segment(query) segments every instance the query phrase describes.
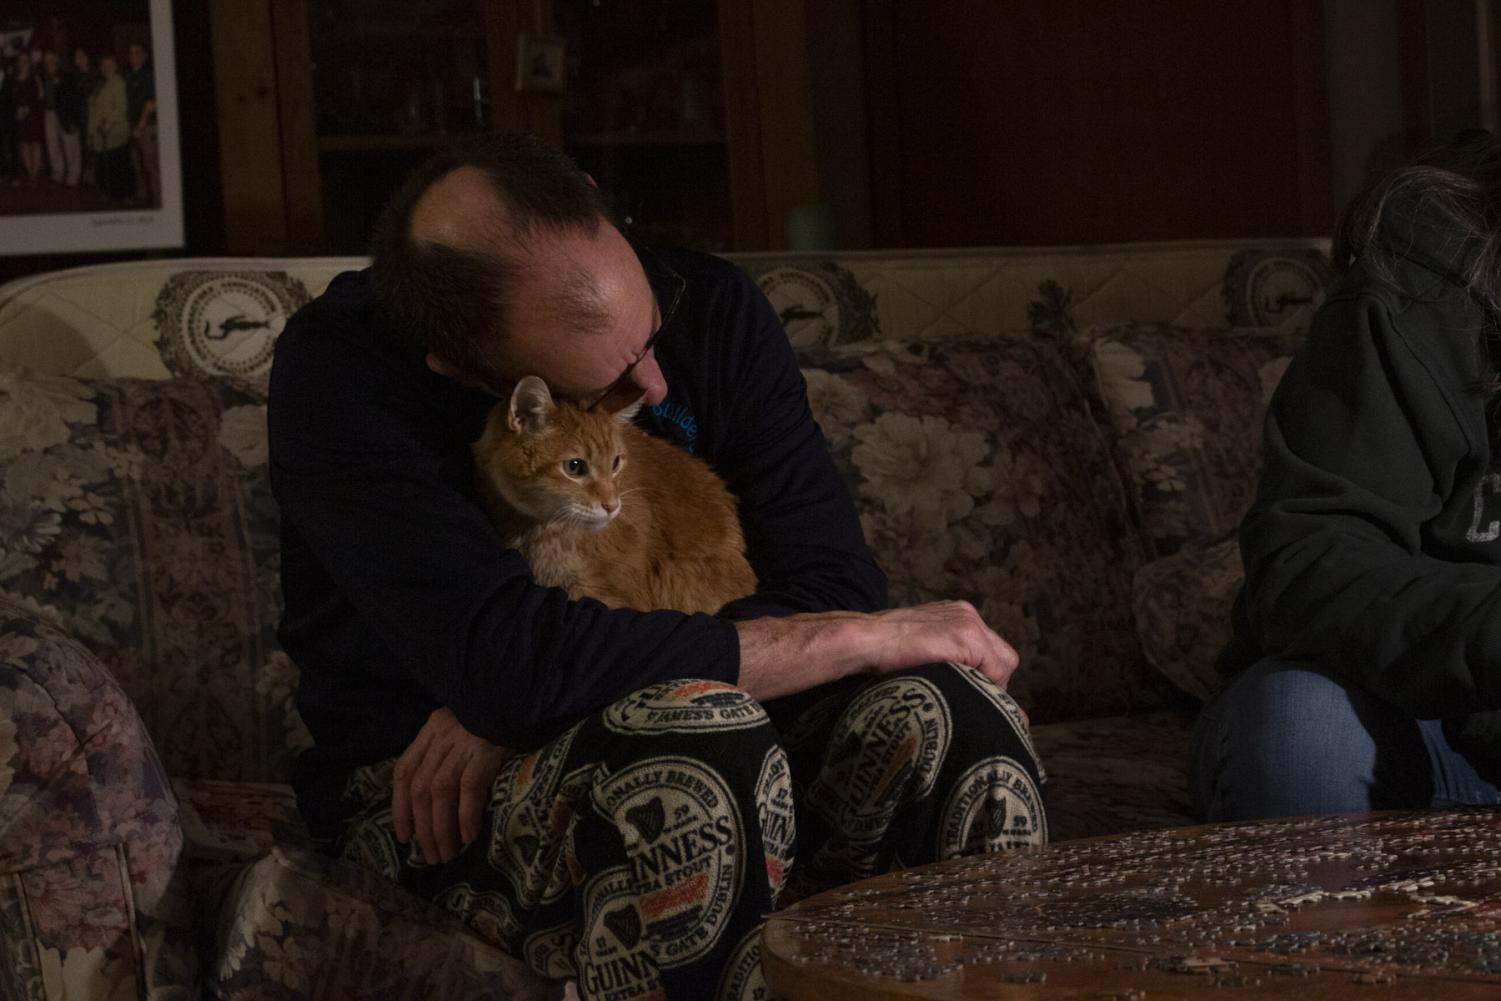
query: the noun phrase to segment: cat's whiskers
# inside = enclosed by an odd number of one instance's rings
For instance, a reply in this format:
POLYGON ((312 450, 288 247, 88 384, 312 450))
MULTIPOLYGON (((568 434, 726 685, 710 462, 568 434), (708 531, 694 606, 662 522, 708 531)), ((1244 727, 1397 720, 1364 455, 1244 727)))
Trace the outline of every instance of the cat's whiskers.
POLYGON ((553 515, 550 521, 555 524, 571 526, 581 526, 596 529, 602 527, 611 520, 608 515, 604 514, 602 508, 591 507, 575 502, 570 502, 553 515))

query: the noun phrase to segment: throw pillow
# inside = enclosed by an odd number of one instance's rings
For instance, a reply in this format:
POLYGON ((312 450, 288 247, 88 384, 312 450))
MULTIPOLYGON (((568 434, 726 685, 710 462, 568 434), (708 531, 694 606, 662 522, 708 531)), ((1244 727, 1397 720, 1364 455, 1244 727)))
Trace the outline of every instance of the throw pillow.
POLYGON ((79 997, 185 997, 195 975, 193 931, 177 806, 142 723, 124 693, 96 658, 56 625, 16 602, 0 599, 0 998, 79 997))
POLYGON ((988 623, 1021 652, 1022 665, 1010 691, 1040 719, 1080 718, 1158 704, 1164 688, 1141 661, 1129 608, 1130 574, 1139 561, 1128 522, 1126 497, 1103 437, 1090 415, 1083 388, 1053 343, 1028 332, 925 342, 876 341, 808 352, 802 358, 811 406, 858 507, 867 540, 889 579, 892 605, 911 605, 939 599, 970 599, 988 623))
POLYGON ((1090 340, 1090 355, 1099 390, 1121 451, 1149 553, 1160 557, 1174 552, 1186 542, 1219 539, 1235 529, 1253 500, 1262 464, 1262 430, 1267 402, 1286 368, 1303 343, 1303 334, 1257 330, 1209 331, 1147 326, 1125 326, 1098 331, 1090 340))
POLYGON ((254 385, 215 380, 85 380, 7 370, 0 373, 0 593, 52 617, 93 651, 116 676, 145 720, 170 775, 257 781, 286 781, 296 751, 309 741, 292 704, 296 668, 277 649, 274 629, 280 615, 279 536, 266 465, 264 398, 254 385))
POLYGON ((1135 576, 1133 602, 1140 639, 1146 659, 1179 689, 1201 700, 1207 700, 1220 682, 1214 663, 1231 639, 1231 608, 1244 575, 1236 536, 1212 544, 1185 546, 1176 553, 1143 566, 1135 576))

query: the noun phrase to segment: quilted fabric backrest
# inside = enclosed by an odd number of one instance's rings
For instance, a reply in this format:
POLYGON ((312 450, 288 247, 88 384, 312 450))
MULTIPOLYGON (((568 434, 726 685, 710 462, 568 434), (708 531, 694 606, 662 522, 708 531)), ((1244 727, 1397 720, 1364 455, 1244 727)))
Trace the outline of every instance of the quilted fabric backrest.
POLYGON ((153 379, 208 376, 238 378, 262 377, 269 371, 272 347, 288 318, 341 271, 365 266, 360 258, 268 259, 148 261, 106 265, 41 275, 0 286, 0 369, 17 368, 89 378, 122 377, 153 379))
MULTIPOLYGON (((799 349, 883 338, 931 340, 1003 330, 1067 334, 1094 326, 1130 323, 1212 327, 1304 328, 1331 281, 1327 239, 1193 242, 1086 247, 727 255, 757 279, 799 349)), ((105 265, 39 275, 0 286, 0 368, 28 367, 38 371, 87 377, 256 376, 269 367, 271 346, 289 316, 341 271, 365 266, 363 258, 157 260, 105 265)))

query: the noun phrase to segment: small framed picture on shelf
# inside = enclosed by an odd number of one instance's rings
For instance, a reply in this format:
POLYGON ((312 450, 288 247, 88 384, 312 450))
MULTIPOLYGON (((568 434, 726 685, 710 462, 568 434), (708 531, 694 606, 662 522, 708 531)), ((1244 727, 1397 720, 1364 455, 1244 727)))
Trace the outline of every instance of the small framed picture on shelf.
POLYGON ((566 39, 557 36, 523 33, 518 36, 517 92, 562 93, 565 85, 565 69, 566 39))
POLYGON ((180 247, 184 242, 171 0, 115 0, 109 3, 61 4, 47 0, 0 0, 0 68, 5 88, 0 95, 0 255, 180 247))

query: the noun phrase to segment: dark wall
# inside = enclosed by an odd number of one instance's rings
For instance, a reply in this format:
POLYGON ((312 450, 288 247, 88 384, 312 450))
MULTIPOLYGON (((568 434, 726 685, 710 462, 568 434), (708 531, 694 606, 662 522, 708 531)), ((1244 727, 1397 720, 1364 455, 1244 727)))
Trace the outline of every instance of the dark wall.
POLYGON ((1165 0, 1123 4, 1101 0, 1049 0, 1048 4, 963 0, 918 4, 891 0, 865 0, 863 10, 874 241, 877 246, 1049 244, 1327 233, 1333 223, 1321 5, 1301 0, 1230 4, 1215 0, 1165 0))

